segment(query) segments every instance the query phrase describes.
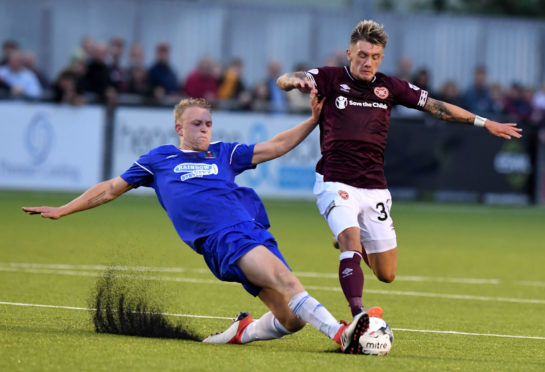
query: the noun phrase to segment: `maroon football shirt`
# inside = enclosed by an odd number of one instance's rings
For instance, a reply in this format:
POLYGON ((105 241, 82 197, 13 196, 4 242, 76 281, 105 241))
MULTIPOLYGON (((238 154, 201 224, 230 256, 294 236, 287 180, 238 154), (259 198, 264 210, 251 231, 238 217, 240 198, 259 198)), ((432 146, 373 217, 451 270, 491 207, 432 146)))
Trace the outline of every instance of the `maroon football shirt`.
POLYGON ((383 189, 387 187, 384 171, 384 155, 392 106, 398 104, 417 109, 422 110, 428 98, 428 92, 400 79, 379 73, 368 83, 353 77, 347 67, 323 67, 310 70, 305 74, 316 86, 320 95, 326 98, 320 117, 320 142, 322 157, 317 164, 316 171, 324 176, 325 181, 341 182, 355 187, 373 189, 383 189))

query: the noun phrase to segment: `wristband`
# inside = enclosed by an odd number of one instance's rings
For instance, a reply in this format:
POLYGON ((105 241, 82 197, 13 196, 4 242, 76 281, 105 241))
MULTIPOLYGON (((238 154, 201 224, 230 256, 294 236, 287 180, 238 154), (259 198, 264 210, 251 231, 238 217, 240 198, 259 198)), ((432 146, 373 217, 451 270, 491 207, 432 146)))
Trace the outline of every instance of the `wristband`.
POLYGON ((476 115, 474 121, 473 125, 479 127, 483 127, 485 126, 485 122, 487 119, 483 117, 476 115))

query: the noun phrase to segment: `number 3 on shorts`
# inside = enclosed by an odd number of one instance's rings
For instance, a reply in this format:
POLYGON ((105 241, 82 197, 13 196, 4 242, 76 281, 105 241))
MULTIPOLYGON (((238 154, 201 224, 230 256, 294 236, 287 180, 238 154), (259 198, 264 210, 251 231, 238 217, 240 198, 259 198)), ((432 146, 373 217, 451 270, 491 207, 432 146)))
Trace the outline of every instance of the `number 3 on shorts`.
POLYGON ((383 202, 379 202, 378 204, 377 202, 376 208, 380 214, 380 215, 378 218, 379 221, 384 221, 388 219, 388 212, 383 202))

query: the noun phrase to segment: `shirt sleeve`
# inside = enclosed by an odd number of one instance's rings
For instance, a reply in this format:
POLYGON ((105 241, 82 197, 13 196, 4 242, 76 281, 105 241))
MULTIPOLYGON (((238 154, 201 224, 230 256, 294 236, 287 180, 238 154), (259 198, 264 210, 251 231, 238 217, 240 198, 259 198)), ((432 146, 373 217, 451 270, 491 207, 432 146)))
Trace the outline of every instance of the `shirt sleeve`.
POLYGON ((329 73, 329 69, 326 67, 319 67, 321 68, 316 68, 306 71, 306 75, 309 80, 317 89, 319 94, 324 97, 328 96, 329 90, 329 81, 328 77, 329 73))
POLYGON ((253 169, 257 166, 252 165, 252 161, 254 150, 254 145, 248 145, 237 143, 232 143, 230 147, 229 162, 230 165, 237 175, 238 174, 248 169, 253 169))
POLYGON ((391 76, 392 92, 396 100, 396 103, 411 108, 422 110, 427 101, 428 97, 428 91, 422 89, 415 85, 400 79, 391 76))
POLYGON ((138 187, 142 186, 151 187, 154 180, 154 174, 152 168, 151 157, 149 153, 141 156, 138 160, 133 163, 134 164, 119 177, 123 178, 128 184, 138 187))

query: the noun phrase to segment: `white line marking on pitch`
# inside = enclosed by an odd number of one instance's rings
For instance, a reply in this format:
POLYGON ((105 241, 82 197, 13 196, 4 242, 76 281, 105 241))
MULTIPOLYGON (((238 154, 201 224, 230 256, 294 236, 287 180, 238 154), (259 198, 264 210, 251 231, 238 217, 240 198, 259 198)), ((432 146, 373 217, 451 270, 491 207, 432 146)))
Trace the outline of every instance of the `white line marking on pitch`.
MULTIPOLYGON (((105 270, 122 271, 155 272, 184 273, 186 272, 205 274, 210 272, 208 269, 200 268, 163 267, 126 266, 85 265, 55 264, 21 263, 0 263, 3 266, 15 268, 39 268, 48 269, 71 270, 105 270)), ((431 277, 421 276, 406 276, 400 275, 396 277, 396 281, 427 282, 440 282, 451 283, 474 284, 486 284, 497 285, 502 281, 498 279, 474 278, 431 277)), ((315 278, 337 279, 339 274, 335 273, 299 272, 294 272, 296 276, 302 277, 315 278)), ((522 282, 519 284, 526 285, 531 282, 522 282)), ((373 276, 368 276, 368 279, 377 279, 373 276)))
MULTIPOLYGON (((409 332, 428 333, 443 334, 464 335, 473 336, 494 337, 509 338, 528 339, 545 340, 545 337, 537 336, 508 335, 464 332, 452 331, 426 330, 422 330, 398 328, 392 328, 396 331, 409 332)), ((81 310, 88 311, 97 311, 93 308, 88 308, 68 306, 49 305, 41 304, 32 304, 12 302, 0 302, 0 305, 28 307, 50 308, 53 309, 81 310)), ((232 318, 228 317, 211 316, 188 314, 159 313, 166 316, 211 319, 232 320, 232 318)))
MULTIPOLYGON (((421 292, 366 289, 366 293, 371 293, 387 295, 394 295, 420 297, 441 298, 463 300, 471 300, 497 302, 521 303, 532 304, 545 304, 545 300, 537 299, 512 298, 479 296, 455 294, 446 294, 421 292)), ((120 277, 129 277, 147 280, 168 281, 188 283, 210 284, 223 285, 240 285, 237 283, 220 281, 216 279, 208 279, 186 278, 163 276, 156 276, 144 275, 116 274, 120 277)), ((24 272, 42 274, 98 277, 103 276, 103 272, 91 272, 67 270, 55 270, 9 267, 0 267, 0 271, 5 271, 24 272)), ((332 291, 337 292, 341 290, 339 287, 320 286, 304 285, 307 290, 315 290, 332 291)))

